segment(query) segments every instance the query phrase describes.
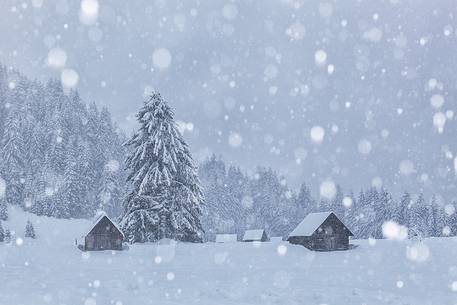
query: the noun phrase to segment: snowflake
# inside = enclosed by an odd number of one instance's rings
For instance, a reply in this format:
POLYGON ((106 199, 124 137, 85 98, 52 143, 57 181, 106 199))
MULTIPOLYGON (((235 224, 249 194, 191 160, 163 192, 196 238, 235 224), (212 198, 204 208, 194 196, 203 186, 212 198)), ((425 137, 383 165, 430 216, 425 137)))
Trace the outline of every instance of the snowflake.
POLYGON ((408 229, 404 226, 398 224, 397 222, 393 221, 388 221, 383 223, 382 228, 383 236, 388 239, 403 240, 407 238, 408 236, 408 229))
POLYGON ((81 5, 79 17, 80 21, 85 25, 91 25, 95 24, 98 18, 99 8, 99 4, 97 0, 81 0, 81 5))
POLYGON ((325 131, 323 127, 319 126, 315 126, 311 128, 310 132, 310 136, 313 142, 319 144, 323 141, 325 135, 325 131))
POLYGON ((334 182, 330 180, 325 180, 327 181, 322 182, 320 186, 320 195, 322 198, 330 200, 335 198, 336 194, 336 187, 334 182))
POLYGON ((172 60, 172 56, 169 50, 165 48, 160 48, 155 50, 154 51, 152 57, 153 65, 158 68, 161 69, 165 69, 169 68, 170 65, 172 60))
POLYGON ((50 67, 57 69, 63 68, 65 66, 67 59, 67 55, 66 53, 63 49, 59 48, 53 48, 48 52, 47 63, 50 67))
POLYGON ((75 70, 71 69, 64 69, 61 73, 61 80, 63 87, 69 89, 73 88, 77 86, 79 80, 79 76, 77 72, 75 70))

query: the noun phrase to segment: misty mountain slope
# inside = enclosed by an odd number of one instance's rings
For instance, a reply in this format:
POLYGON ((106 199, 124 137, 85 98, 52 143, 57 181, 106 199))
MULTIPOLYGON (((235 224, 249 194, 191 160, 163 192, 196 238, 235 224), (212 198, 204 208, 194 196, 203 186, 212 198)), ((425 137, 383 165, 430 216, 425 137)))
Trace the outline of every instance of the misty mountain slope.
POLYGON ((0 205, 18 205, 36 214, 65 218, 92 217, 97 209, 103 209, 111 215, 118 215, 123 194, 125 174, 121 166, 125 153, 122 143, 125 137, 112 120, 110 113, 106 108, 100 109, 93 103, 87 105, 81 99, 77 91, 65 89, 59 80, 49 80, 46 84, 28 79, 16 71, 0 64, 0 205))
POLYGON ((398 193, 407 188, 413 192, 439 193, 446 201, 456 197, 454 164, 456 149, 453 137, 456 127, 454 119, 457 65, 452 52, 457 46, 454 16, 456 12, 455 1, 398 0, 370 1, 307 1, 303 0, 263 1, 140 1, 134 2, 104 1, 99 4, 98 18, 92 24, 80 19, 79 1, 60 0, 55 2, 35 1, 22 5, 14 0, 1 3, 0 40, 9 42, 1 47, 0 60, 23 71, 28 75, 44 79, 49 75, 60 76, 64 70, 74 71, 79 78, 77 85, 85 100, 94 100, 109 107, 119 123, 129 132, 135 127, 133 115, 141 103, 143 93, 157 87, 175 108, 195 155, 201 159, 215 151, 251 170, 257 164, 272 165, 283 173, 295 185, 306 179, 315 190, 327 178, 349 189, 382 185, 398 193), (310 134, 314 127, 318 127, 315 142, 310 134), (59 61, 52 61, 57 53, 59 61))
POLYGON ((75 247, 73 240, 90 227, 90 220, 62 220, 29 214, 15 208, 10 210, 10 219, 2 224, 14 231, 17 239, 13 244, 0 243, 0 304, 114 304, 232 304, 428 304, 450 304, 455 300, 456 280, 456 267, 452 265, 456 254, 456 238, 430 238, 421 243, 411 241, 399 242, 391 240, 352 241, 360 246, 354 250, 326 253, 309 251, 301 246, 295 246, 284 242, 219 244, 153 243, 131 245, 128 251, 82 252, 75 247), (23 237, 26 219, 31 219, 38 237, 34 240, 23 237))

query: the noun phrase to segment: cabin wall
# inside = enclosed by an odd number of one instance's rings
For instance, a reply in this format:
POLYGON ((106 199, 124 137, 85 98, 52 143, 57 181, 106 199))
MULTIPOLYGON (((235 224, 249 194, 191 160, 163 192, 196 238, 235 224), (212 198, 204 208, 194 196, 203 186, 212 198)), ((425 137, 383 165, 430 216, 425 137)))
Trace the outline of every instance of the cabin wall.
POLYGON ((85 250, 122 250, 122 243, 123 239, 120 234, 116 235, 102 234, 93 234, 91 233, 85 237, 85 250))
POLYGON ((325 236, 321 235, 317 235, 309 237, 291 237, 287 240, 292 244, 296 244, 304 246, 311 250, 322 251, 343 250, 348 249, 349 245, 349 237, 345 235, 337 234, 339 235, 329 235, 325 236))
POLYGON ((300 236, 296 236, 292 237, 290 237, 289 236, 288 241, 292 244, 302 245, 310 249, 312 248, 311 242, 311 238, 310 237, 300 236))

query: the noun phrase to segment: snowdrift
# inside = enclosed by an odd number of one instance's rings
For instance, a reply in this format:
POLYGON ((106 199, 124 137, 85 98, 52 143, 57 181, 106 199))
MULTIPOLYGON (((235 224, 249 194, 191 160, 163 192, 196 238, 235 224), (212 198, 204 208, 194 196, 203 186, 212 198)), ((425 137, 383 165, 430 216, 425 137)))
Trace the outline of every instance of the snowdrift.
POLYGON ((457 238, 431 238, 422 242, 381 240, 375 241, 351 241, 359 246, 349 251, 321 253, 315 252, 280 241, 263 243, 189 244, 167 241, 156 243, 131 245, 129 251, 80 252, 74 244, 74 239, 87 229, 91 222, 84 220, 63 220, 37 216, 13 209, 10 213, 10 219, 2 224, 14 232, 19 242, 14 241, 10 244, 0 243, 0 305, 19 304, 82 304, 86 305, 109 304, 121 305, 134 304, 326 304, 454 304, 457 300, 457 238), (27 218, 33 222, 38 238, 34 240, 23 238, 27 218))

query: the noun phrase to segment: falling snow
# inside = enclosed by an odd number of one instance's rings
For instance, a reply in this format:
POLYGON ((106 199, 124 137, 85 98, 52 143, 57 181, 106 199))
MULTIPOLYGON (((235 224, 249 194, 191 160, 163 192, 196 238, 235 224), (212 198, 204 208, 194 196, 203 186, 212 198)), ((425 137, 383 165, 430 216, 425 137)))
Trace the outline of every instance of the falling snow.
MULTIPOLYGON (((183 304, 455 304, 457 289, 456 242, 457 228, 457 158, 455 104, 457 31, 455 21, 455 0, 429 1, 385 0, 382 5, 356 0, 344 1, 344 5, 330 0, 237 1, 233 0, 196 1, 170 0, 141 1, 57 0, 3 0, 0 11, 0 119, 0 304, 183 304), (139 195, 130 192, 124 161, 129 149, 123 145, 137 128, 136 112, 155 91, 164 95, 173 111, 175 126, 186 145, 177 142, 194 156, 184 160, 198 171, 205 203, 195 214, 202 227, 202 243, 195 244, 165 239, 155 243, 125 245, 125 251, 80 252, 73 244, 85 231, 95 213, 108 209, 116 221, 128 210, 140 221, 143 235, 158 236, 163 219, 181 220, 184 209, 176 212, 175 204, 193 199, 178 192, 168 201, 151 196, 146 186, 139 195), (349 250, 332 253, 314 252, 287 242, 288 233, 310 212, 333 211, 354 232, 349 250), (242 235, 245 229, 265 229, 272 239, 268 242, 213 244, 215 233, 242 235), (37 240, 28 238, 23 229, 29 219, 38 233, 37 240), (174 207, 165 213, 151 212, 149 204, 174 207), (145 202, 153 216, 149 219, 135 209, 145 202), (135 198, 129 209, 123 206, 127 198, 135 198)), ((161 153, 167 165, 183 158, 167 150, 170 143, 156 137, 157 151, 140 150, 134 158, 144 160, 161 153)), ((163 176, 167 183, 152 186, 169 189, 182 181, 173 180, 163 166, 153 166, 149 172, 143 167, 133 183, 144 185, 142 178, 163 176)))
POLYGON ((165 69, 169 67, 172 61, 172 57, 170 52, 168 49, 164 48, 160 48, 155 50, 154 51, 152 57, 153 65, 156 67, 160 69, 165 69))
POLYGON ((66 88, 70 88, 68 89, 74 88, 76 87, 79 81, 79 76, 77 72, 75 70, 71 69, 64 69, 61 74, 61 79, 62 85, 66 88))

